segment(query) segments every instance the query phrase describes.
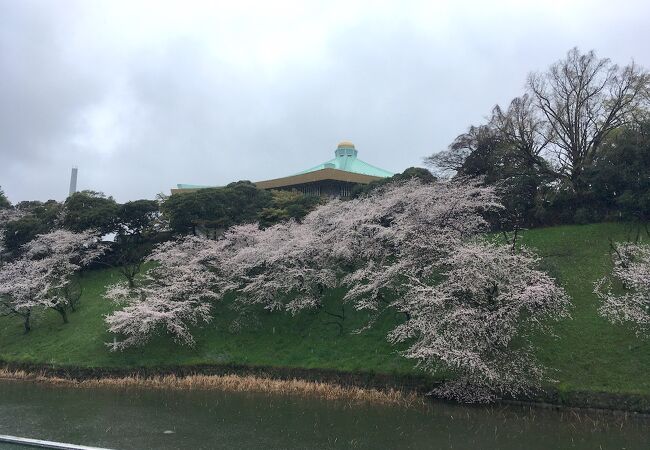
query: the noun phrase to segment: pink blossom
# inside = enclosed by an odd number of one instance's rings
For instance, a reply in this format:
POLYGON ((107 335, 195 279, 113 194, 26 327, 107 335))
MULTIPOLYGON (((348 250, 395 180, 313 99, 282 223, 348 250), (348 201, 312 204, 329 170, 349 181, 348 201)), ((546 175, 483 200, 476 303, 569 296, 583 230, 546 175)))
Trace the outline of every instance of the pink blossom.
POLYGON ((614 247, 613 261, 614 265, 611 276, 605 277, 596 282, 594 292, 602 301, 599 311, 601 315, 614 323, 620 323, 629 322, 635 326, 639 335, 646 335, 650 329, 650 245, 626 243, 617 243, 614 247), (622 289, 613 290, 613 284, 622 289))
POLYGON ((194 340, 190 332, 190 326, 211 320, 211 306, 210 301, 219 298, 220 286, 220 278, 213 272, 209 263, 219 259, 216 242, 197 237, 186 237, 179 240, 164 243, 158 246, 148 259, 157 264, 145 273, 136 289, 130 289, 124 281, 108 287, 105 297, 123 307, 106 316, 105 320, 111 332, 123 336, 122 340, 106 344, 113 350, 121 350, 131 346, 142 345, 154 334, 161 329, 171 334, 175 340, 183 344, 192 345, 194 340))
POLYGON ((568 317, 569 299, 565 292, 546 274, 536 269, 537 258, 526 250, 513 254, 509 247, 481 242, 468 242, 459 246, 437 265, 438 282, 410 276, 405 282, 405 296, 394 302, 411 317, 391 332, 389 338, 391 342, 409 342, 409 348, 404 353, 406 357, 417 360, 420 367, 433 373, 451 371, 458 376, 457 380, 447 383, 435 391, 439 395, 463 401, 485 401, 504 393, 515 395, 537 385, 541 380, 544 373, 543 367, 534 359, 531 346, 521 331, 536 328, 551 332, 545 325, 545 320, 568 317))
POLYGON ((39 235, 23 246, 21 255, 16 259, 0 267, 0 314, 19 316, 23 318, 26 332, 30 329, 30 317, 35 310, 49 308, 57 310, 67 322, 66 311, 68 307, 68 299, 64 294, 65 288, 71 281, 72 276, 84 266, 102 254, 106 250, 98 241, 96 234, 91 231, 76 233, 65 230, 56 230, 46 234, 39 235))
POLYGON ((333 200, 307 215, 301 223, 291 221, 260 230, 255 224, 232 227, 217 242, 192 237, 162 245, 151 258, 160 264, 148 272, 140 288, 132 293, 123 284, 111 288, 106 296, 127 306, 107 317, 110 330, 126 337, 123 341, 110 344, 114 350, 145 342, 157 330, 164 328, 182 343, 193 343, 188 326, 210 320, 209 305, 230 291, 242 312, 254 306, 294 314, 306 309, 321 308, 325 290, 339 287, 347 289, 344 299, 358 309, 370 312, 371 320, 387 307, 403 312, 407 319, 390 333, 389 341, 410 345, 403 355, 416 361, 424 370, 453 372, 455 379, 436 390, 438 394, 466 401, 483 401, 504 393, 518 394, 542 380, 544 368, 536 361, 526 333, 534 328, 550 333, 545 320, 567 317, 569 299, 550 277, 537 269, 537 258, 527 249, 513 255, 511 246, 500 246, 476 240, 478 235, 489 230, 484 215, 502 210, 493 188, 483 187, 476 180, 461 179, 426 184, 414 180, 385 186, 362 198, 347 201, 333 200))

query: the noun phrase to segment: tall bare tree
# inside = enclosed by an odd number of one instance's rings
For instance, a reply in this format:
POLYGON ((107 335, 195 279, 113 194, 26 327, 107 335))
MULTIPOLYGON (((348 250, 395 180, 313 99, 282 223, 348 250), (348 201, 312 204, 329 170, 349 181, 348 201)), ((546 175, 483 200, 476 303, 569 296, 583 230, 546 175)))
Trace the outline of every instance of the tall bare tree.
POLYGON ((486 147, 493 147, 497 139, 494 128, 489 125, 472 126, 464 133, 457 136, 447 149, 429 156, 424 159, 424 163, 432 168, 433 173, 438 176, 443 177, 454 175, 457 173, 466 175, 465 171, 467 159, 473 155, 480 153, 485 153, 486 147))
POLYGON ((607 58, 599 59, 593 51, 582 54, 576 47, 567 52, 566 58, 555 63, 544 73, 530 73, 528 80, 528 89, 547 124, 545 135, 549 142, 559 174, 567 179, 578 196, 584 193, 586 187, 583 176, 584 170, 592 161, 600 145, 611 131, 629 122, 647 93, 648 85, 648 74, 633 62, 622 68, 614 64, 607 58))
POLYGON ((498 133, 502 140, 513 148, 513 155, 527 166, 544 169, 546 165, 542 158, 542 153, 548 146, 551 133, 546 122, 535 105, 534 99, 527 94, 513 99, 505 111, 498 105, 493 108, 490 125, 498 133))
MULTIPOLYGON (((548 126, 543 116, 536 107, 531 96, 525 94, 512 100, 507 109, 503 109, 498 105, 493 108, 491 117, 485 125, 471 126, 468 131, 456 137, 447 150, 436 153, 424 159, 425 164, 431 167, 440 175, 460 173, 466 175, 478 175, 470 171, 468 174, 468 158, 484 158, 489 154, 506 152, 511 166, 516 166, 521 170, 539 170, 544 171, 548 170, 548 165, 543 159, 542 154, 549 142, 548 126)), ((496 158, 502 161, 505 156, 500 154, 496 158)))

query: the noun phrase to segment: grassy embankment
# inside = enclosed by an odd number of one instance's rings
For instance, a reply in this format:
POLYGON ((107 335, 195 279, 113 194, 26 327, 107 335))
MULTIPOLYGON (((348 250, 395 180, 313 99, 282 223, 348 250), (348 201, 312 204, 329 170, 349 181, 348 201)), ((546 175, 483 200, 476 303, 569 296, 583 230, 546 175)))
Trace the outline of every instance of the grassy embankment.
MULTIPOLYGON (((115 270, 87 272, 83 278, 84 291, 81 308, 71 315, 69 324, 63 325, 55 312, 47 313, 35 322, 32 333, 23 336, 20 322, 12 318, 0 318, 0 360, 82 367, 146 367, 206 364, 235 364, 373 372, 387 374, 418 374, 412 362, 402 358, 384 337, 400 318, 387 313, 373 329, 360 334, 350 333, 364 323, 364 316, 346 307, 343 333, 332 323, 332 317, 324 313, 304 313, 296 317, 278 314, 262 314, 259 321, 238 332, 229 330, 234 315, 224 304, 216 309, 213 323, 195 332, 196 346, 192 349, 176 345, 168 337, 158 337, 143 348, 116 353, 109 352, 104 343, 113 339, 106 331, 102 316, 111 310, 112 305, 101 298, 106 285, 121 279, 115 270)), ((623 240, 628 236, 628 227, 620 224, 598 224, 581 226, 565 226, 525 231, 522 242, 538 251, 543 258, 543 265, 565 288, 573 300, 572 319, 554 325, 558 339, 536 337, 541 362, 557 371, 553 374, 560 392, 583 391, 650 395, 650 342, 639 339, 627 327, 611 325, 597 315, 597 301, 593 293, 593 281, 605 274, 610 267, 608 239, 623 240)), ((340 313, 340 292, 330 292, 327 298, 327 309, 340 313)))

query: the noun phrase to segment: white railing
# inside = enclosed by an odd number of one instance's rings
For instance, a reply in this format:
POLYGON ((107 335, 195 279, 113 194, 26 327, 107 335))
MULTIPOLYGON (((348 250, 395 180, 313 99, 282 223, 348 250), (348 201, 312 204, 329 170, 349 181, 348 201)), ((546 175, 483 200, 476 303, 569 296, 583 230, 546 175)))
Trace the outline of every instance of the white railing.
POLYGON ((52 449, 71 450, 110 450, 103 448, 86 446, 55 442, 51 441, 10 436, 6 435, 0 435, 0 443, 9 443, 28 447, 52 449))

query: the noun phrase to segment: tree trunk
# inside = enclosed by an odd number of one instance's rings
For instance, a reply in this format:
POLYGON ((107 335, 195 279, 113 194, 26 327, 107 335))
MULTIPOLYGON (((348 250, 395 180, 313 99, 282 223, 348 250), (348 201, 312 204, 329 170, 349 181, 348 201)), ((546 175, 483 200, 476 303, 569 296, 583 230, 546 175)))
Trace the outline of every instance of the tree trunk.
POLYGON ((31 328, 30 319, 31 313, 27 313, 24 317, 24 334, 26 334, 30 332, 31 328))
POLYGON ((65 307, 56 307, 55 310, 60 314, 64 324, 67 324, 68 322, 67 311, 65 307))
POLYGON ((575 169, 570 178, 570 181, 575 193, 575 205, 577 209, 584 206, 588 191, 588 187, 584 179, 582 170, 575 169))

